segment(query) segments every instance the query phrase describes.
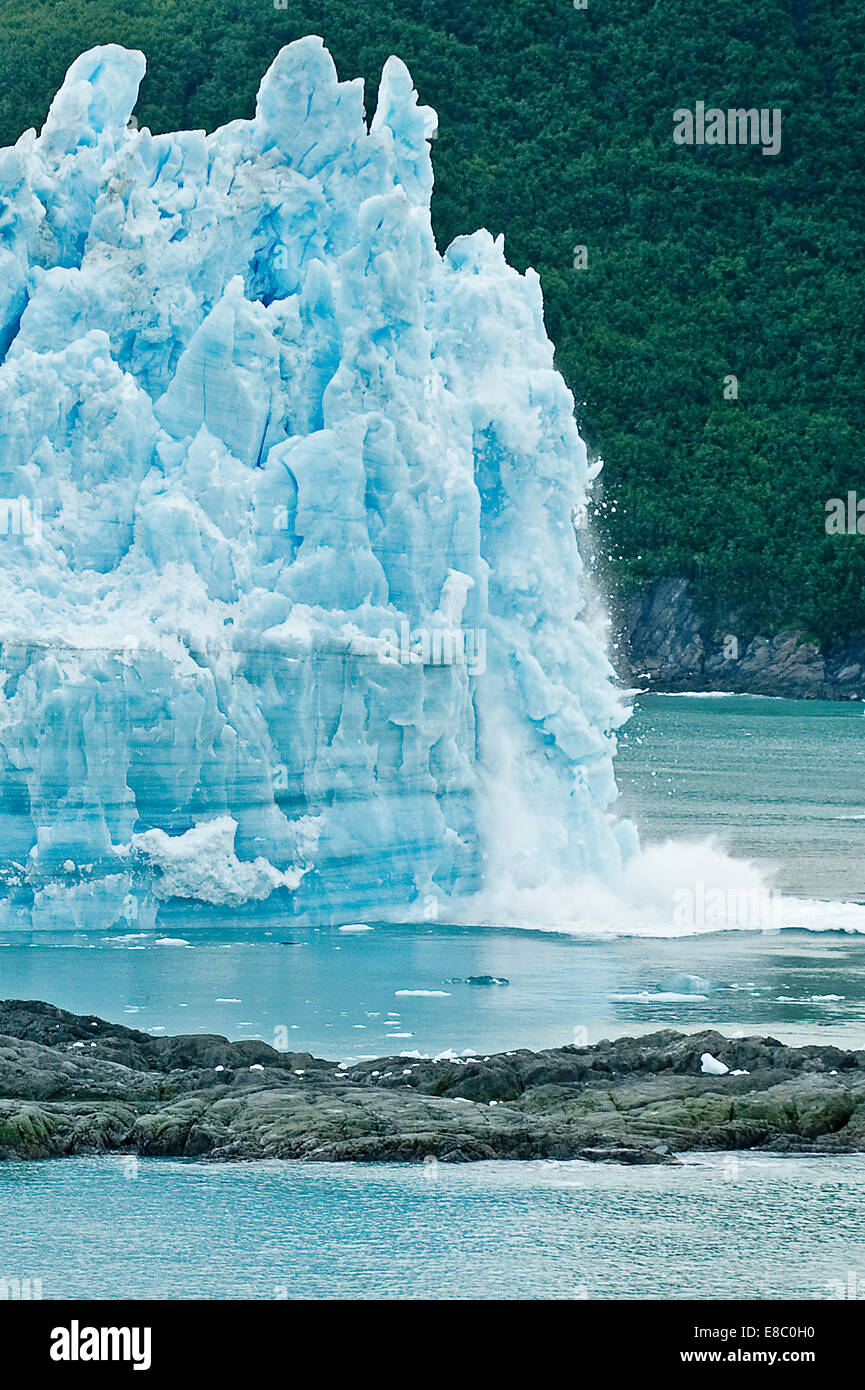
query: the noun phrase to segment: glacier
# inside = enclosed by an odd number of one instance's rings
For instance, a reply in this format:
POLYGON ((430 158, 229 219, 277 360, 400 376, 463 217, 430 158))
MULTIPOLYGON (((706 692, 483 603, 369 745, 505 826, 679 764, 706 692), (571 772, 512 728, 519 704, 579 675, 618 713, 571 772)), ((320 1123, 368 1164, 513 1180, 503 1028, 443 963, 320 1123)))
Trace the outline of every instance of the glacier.
POLYGON ((614 881, 636 845, 632 826, 613 817, 615 732, 624 716, 598 626, 587 617, 589 584, 573 524, 594 477, 545 329, 539 276, 508 267, 502 241, 481 230, 438 253, 430 219, 435 112, 419 103, 407 68, 394 56, 384 65, 375 114, 367 124, 362 81, 340 81, 321 39, 311 36, 282 49, 261 83, 254 117, 215 130, 153 135, 133 118, 145 56, 110 44, 75 60, 39 134, 30 129, 0 159, 0 928, 149 927, 174 910, 194 923, 216 913, 246 922, 262 910, 308 924, 461 917, 549 879, 614 881))

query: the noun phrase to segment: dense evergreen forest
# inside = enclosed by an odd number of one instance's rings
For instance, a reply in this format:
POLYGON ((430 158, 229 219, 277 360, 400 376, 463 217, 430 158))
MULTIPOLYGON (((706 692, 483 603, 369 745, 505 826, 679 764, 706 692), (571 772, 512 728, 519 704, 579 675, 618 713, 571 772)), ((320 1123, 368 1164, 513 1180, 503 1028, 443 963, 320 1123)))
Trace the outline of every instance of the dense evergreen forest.
POLYGON ((826 641, 865 630, 865 535, 826 535, 826 502, 854 490, 865 499, 865 272, 862 262, 865 160, 865 6, 858 0, 588 0, 584 10, 565 0, 288 0, 285 9, 262 0, 0 0, 0 146, 41 122, 69 63, 82 49, 111 40, 144 50, 150 67, 136 115, 154 130, 213 126, 252 113, 258 82, 280 45, 307 33, 322 34, 344 78, 364 76, 371 111, 384 59, 397 52, 411 69, 421 100, 439 110, 434 217, 439 246, 482 225, 504 234, 508 259, 520 268, 533 264, 543 277, 548 326, 590 447, 605 460, 597 523, 611 581, 627 593, 662 575, 687 575, 700 593, 764 632, 793 624, 826 641), (759 145, 676 145, 672 112, 699 102, 718 107, 781 108, 784 134, 779 154, 766 156, 759 145), (587 269, 574 268, 576 246, 586 246, 587 269), (725 398, 724 381, 738 379, 738 399, 725 398))

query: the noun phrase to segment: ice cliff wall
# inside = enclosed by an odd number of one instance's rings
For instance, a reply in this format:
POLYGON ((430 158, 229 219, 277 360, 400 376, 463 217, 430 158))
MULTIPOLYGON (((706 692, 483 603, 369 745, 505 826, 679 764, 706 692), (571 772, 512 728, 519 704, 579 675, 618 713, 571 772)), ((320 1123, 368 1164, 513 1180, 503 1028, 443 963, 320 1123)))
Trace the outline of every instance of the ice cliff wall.
POLYGON ((146 64, 142 54, 108 45, 75 61, 43 127, 0 153, 0 707, 0 927, 150 925, 160 905, 186 903, 191 913, 248 912, 252 903, 318 922, 447 914, 464 895, 541 881, 553 865, 571 875, 615 876, 629 835, 611 821, 613 730, 621 718, 604 652, 581 616, 585 582, 571 518, 589 483, 587 459, 543 324, 538 276, 516 274, 486 231, 459 239, 440 257, 430 225, 432 110, 420 106, 403 63, 387 61, 371 126, 366 126, 361 81, 340 82, 320 39, 309 37, 281 51, 261 85, 255 117, 217 130, 154 136, 129 121, 146 64))

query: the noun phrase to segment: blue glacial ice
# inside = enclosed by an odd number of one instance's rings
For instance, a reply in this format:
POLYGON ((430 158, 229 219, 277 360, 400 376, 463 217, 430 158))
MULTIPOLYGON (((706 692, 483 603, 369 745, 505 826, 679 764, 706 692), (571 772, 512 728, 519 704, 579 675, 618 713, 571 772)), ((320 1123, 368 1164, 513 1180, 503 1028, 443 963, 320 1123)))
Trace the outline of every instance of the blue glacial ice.
POLYGON ((0 153, 0 832, 2 928, 149 926, 179 903, 194 919, 266 909, 311 924, 458 915, 458 903, 499 900, 554 873, 613 882, 634 844, 631 826, 613 820, 615 730, 623 718, 600 634, 586 616, 588 587, 572 521, 593 477, 543 322, 539 277, 507 266, 501 241, 480 230, 438 253, 429 220, 435 112, 420 105, 404 64, 388 59, 369 126, 360 81, 340 82, 322 41, 311 36, 282 50, 262 82, 255 116, 215 131, 153 135, 131 119, 146 59, 112 44, 83 54, 72 66, 43 126, 0 153))

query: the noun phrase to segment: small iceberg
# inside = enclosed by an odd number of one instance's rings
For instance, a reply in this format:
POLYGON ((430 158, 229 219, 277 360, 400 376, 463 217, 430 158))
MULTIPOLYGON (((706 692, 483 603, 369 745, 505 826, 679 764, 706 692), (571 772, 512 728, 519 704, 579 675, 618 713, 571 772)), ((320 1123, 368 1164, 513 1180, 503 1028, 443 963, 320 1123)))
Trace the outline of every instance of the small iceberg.
POLYGON ((703 996, 707 995, 711 988, 710 980, 696 974, 678 973, 673 976, 662 986, 663 990, 672 994, 696 995, 703 996))
POLYGON ((449 991, 430 989, 402 989, 395 991, 395 997, 451 997, 449 991))
POLYGON ((500 986, 508 986, 510 983, 509 979, 502 977, 496 977, 489 975, 477 975, 479 976, 461 977, 455 977, 447 980, 446 983, 453 984, 466 984, 474 986, 483 986, 487 987, 500 986))
POLYGON ((614 1003, 677 1003, 706 1002, 709 996, 705 994, 669 992, 665 991, 653 992, 646 990, 629 993, 614 994, 610 996, 610 1001, 614 1003))

